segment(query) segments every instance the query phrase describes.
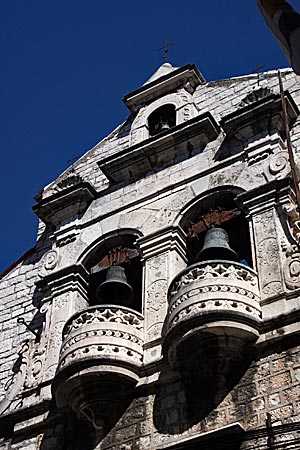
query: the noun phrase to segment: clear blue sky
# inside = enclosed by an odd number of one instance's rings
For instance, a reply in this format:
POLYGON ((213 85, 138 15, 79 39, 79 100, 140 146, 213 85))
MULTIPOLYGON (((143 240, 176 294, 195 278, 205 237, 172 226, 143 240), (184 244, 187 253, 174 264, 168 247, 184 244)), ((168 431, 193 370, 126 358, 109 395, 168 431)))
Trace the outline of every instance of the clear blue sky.
MULTIPOLYGON (((34 244, 37 227, 37 219, 31 209, 34 195, 67 168, 72 153, 79 156, 86 152, 127 117, 128 112, 122 101, 123 95, 140 86, 157 68, 163 61, 156 49, 162 46, 165 38, 177 43, 169 49, 170 61, 175 67, 194 62, 208 81, 251 73, 257 64, 265 64, 267 70, 286 67, 288 63, 259 14, 255 0, 191 0, 187 2, 176 0, 129 1, 75 0, 10 0, 1 2, 0 11, 1 68, 0 73, 1 175, 0 272, 34 244)), ((299 8, 299 1, 291 1, 294 7, 299 8)))

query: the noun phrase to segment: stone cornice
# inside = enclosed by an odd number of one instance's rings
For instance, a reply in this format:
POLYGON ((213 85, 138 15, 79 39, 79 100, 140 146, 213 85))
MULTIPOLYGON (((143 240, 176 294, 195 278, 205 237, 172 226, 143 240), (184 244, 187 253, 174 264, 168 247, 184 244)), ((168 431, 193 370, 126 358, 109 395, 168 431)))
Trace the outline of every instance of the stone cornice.
POLYGON ((244 193, 238 195, 236 199, 237 204, 244 210, 246 214, 255 214, 262 211, 276 206, 279 197, 284 196, 284 198, 291 189, 291 178, 285 178, 280 180, 274 180, 244 193))
POLYGON ((179 227, 168 227, 151 234, 138 239, 137 242, 142 252, 143 260, 146 260, 167 251, 176 250, 186 262, 186 245, 185 238, 186 236, 183 230, 179 227))
POLYGON ((207 112, 142 142, 101 160, 98 163, 99 167, 111 183, 117 183, 140 177, 150 171, 162 169, 171 164, 178 158, 188 158, 194 146, 195 147, 203 147, 218 137, 220 130, 217 123, 211 114, 207 112), (186 144, 188 139, 189 145, 186 144))
POLYGON ((89 280, 89 274, 83 266, 79 265, 74 265, 65 268, 61 270, 53 272, 39 280, 36 283, 37 288, 44 293, 44 302, 51 299, 55 296, 63 294, 74 290, 79 291, 86 297, 89 280))
POLYGON ((96 192, 92 185, 88 182, 81 181, 65 187, 50 196, 38 200, 37 204, 32 207, 34 211, 43 222, 50 225, 55 226, 60 222, 75 214, 79 215, 85 211, 93 200, 96 198, 96 192))
MULTIPOLYGON (((280 95, 276 94, 272 94, 263 98, 237 110, 223 117, 220 123, 227 136, 234 136, 239 140, 245 142, 250 138, 266 130, 270 131, 274 129, 279 133, 283 132, 284 128, 284 122, 282 112, 282 105, 280 95)), ((299 116, 299 110, 293 99, 287 90, 285 95, 287 106, 287 111, 290 124, 299 116)))

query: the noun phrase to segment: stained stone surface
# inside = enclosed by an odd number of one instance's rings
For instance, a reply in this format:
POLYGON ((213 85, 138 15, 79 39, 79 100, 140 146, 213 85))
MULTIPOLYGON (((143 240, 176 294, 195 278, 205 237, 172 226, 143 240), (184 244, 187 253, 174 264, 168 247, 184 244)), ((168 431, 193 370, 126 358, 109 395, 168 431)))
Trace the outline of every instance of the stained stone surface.
MULTIPOLYGON (((34 250, 0 280, 0 450, 97 450, 124 450, 163 449, 211 431, 212 440, 215 432, 238 422, 243 433, 242 450, 267 445, 266 416, 270 413, 275 441, 290 449, 300 429, 300 258, 299 249, 300 225, 282 122, 277 71, 267 72, 258 87, 256 74, 206 83, 191 65, 182 70, 164 66, 143 88, 143 97, 138 91, 129 107, 136 108, 133 115, 74 164, 75 178, 69 170, 46 187, 37 204, 41 219, 34 250), (67 405, 57 409, 53 396, 52 385, 69 343, 63 329, 73 315, 79 317, 90 308, 91 285, 88 258, 96 258, 97 249, 105 245, 106 237, 134 235, 143 268, 140 309, 137 313, 142 327, 116 321, 111 325, 99 316, 86 333, 117 332, 112 339, 87 335, 82 338, 99 372, 128 371, 134 354, 138 360, 134 362, 135 386, 122 394, 122 408, 112 412, 111 421, 103 428, 97 428, 99 411, 87 411, 88 420, 83 420, 67 405), (241 282, 220 272, 217 283, 200 282, 194 293, 187 287, 189 280, 182 277, 182 295, 171 294, 177 275, 193 263, 187 250, 190 210, 206 196, 223 188, 239 191, 237 206, 247 219, 253 263, 241 282), (176 314, 169 311, 178 309, 178 322, 199 304, 216 311, 214 333, 223 338, 222 312, 228 299, 236 313, 232 318, 238 330, 241 314, 248 327, 253 313, 259 321, 256 344, 252 343, 233 376, 226 378, 231 362, 229 357, 210 365, 195 362, 200 378, 185 367, 170 364, 162 345, 176 314), (147 117, 159 107, 170 103, 175 105, 178 125, 161 138, 148 138, 147 117), (131 148, 139 148, 139 169, 117 180, 108 179, 110 167, 135 167, 130 158, 131 148), (203 135, 194 124, 207 113, 211 123, 203 135), (98 357, 97 350, 107 344, 110 361, 98 357), (259 106, 260 114, 255 118, 248 114, 259 106), (226 294, 211 296, 222 285, 226 294), (74 193, 79 179, 81 184, 78 198, 74 193), (30 328, 16 321, 22 317, 30 328), (272 105, 262 112, 261 104, 272 105)), ((287 68, 282 72, 284 88, 296 106, 290 114, 291 139, 297 166, 299 161, 300 121, 297 110, 300 104, 300 79, 287 68)), ((191 319, 190 342, 198 342, 200 324, 191 319)), ((86 369, 84 357, 74 354, 77 377, 86 369)), ((193 345, 185 351, 193 352, 193 345)))

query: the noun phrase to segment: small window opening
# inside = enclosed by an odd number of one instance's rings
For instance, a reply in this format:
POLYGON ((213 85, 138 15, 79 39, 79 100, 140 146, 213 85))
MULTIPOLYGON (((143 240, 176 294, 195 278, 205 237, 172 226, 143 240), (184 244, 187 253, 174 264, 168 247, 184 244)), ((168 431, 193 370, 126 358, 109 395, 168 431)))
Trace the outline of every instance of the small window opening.
POLYGON ((149 132, 150 136, 153 136, 164 131, 168 130, 176 125, 176 111, 174 105, 168 104, 169 105, 164 105, 160 107, 151 113, 148 119, 149 132))

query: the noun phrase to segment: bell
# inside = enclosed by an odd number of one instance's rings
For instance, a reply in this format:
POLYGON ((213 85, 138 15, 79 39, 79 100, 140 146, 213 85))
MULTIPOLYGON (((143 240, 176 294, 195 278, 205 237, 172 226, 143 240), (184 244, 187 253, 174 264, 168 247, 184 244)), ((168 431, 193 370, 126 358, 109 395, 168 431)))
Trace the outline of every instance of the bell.
POLYGON ((105 281, 98 286, 96 293, 96 298, 99 303, 105 303, 128 306, 132 303, 134 295, 132 287, 128 284, 127 279, 124 268, 120 266, 113 266, 108 269, 105 281))
POLYGON ((166 130, 170 129, 170 127, 168 123, 166 122, 164 123, 162 123, 160 129, 161 132, 166 130))
POLYGON ((236 252, 230 247, 229 242, 229 238, 227 233, 224 229, 220 228, 212 228, 207 231, 205 236, 204 243, 203 247, 196 257, 196 261, 217 260, 223 260, 238 261, 239 258, 236 252))

